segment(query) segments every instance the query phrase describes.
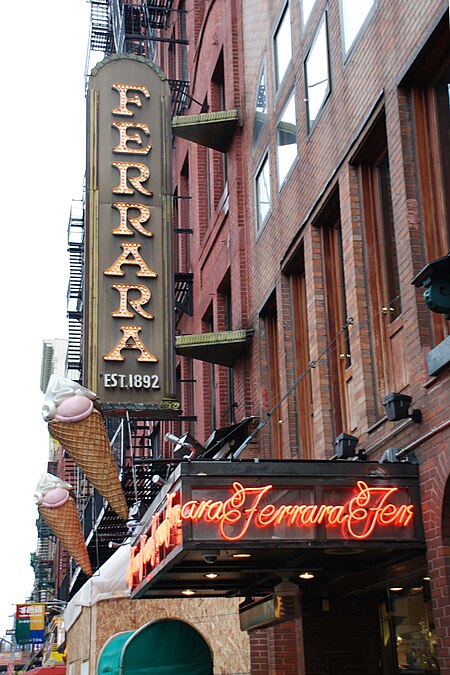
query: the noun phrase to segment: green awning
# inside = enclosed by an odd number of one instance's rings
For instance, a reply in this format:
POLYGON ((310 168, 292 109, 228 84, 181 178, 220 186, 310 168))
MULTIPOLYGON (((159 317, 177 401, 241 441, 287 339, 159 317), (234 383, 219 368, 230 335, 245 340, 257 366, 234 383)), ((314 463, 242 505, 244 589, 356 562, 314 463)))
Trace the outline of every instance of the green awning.
POLYGON ((180 355, 228 367, 232 367, 243 351, 253 330, 239 329, 241 330, 215 332, 176 336, 176 353, 180 355))
POLYGON ((237 110, 223 111, 195 114, 197 115, 175 116, 172 121, 172 131, 174 135, 221 152, 226 152, 230 144, 240 117, 238 109, 237 110))
POLYGON ((207 642, 195 628, 186 622, 175 619, 161 619, 149 623, 135 631, 116 634, 105 644, 99 656, 97 671, 98 675, 213 675, 213 661, 211 652, 207 642))

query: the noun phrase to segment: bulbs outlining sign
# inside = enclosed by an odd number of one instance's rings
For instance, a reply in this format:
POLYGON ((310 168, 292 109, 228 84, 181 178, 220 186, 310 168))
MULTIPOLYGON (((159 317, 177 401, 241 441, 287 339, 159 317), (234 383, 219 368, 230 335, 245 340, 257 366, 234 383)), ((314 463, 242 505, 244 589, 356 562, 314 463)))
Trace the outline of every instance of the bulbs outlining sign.
POLYGON ((98 394, 107 413, 122 412, 123 408, 159 418, 178 413, 179 405, 175 398, 172 270, 170 251, 170 89, 165 77, 157 67, 139 56, 119 55, 106 58, 93 71, 89 83, 86 266, 84 354, 89 387, 98 394))

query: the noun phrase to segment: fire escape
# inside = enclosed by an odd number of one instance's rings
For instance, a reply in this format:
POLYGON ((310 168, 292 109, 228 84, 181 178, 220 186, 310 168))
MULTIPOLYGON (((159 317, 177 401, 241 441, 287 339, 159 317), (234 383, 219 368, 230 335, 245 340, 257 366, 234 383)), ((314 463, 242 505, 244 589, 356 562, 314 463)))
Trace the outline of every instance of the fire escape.
POLYGON ((82 366, 82 303, 83 281, 84 229, 84 213, 83 204, 79 202, 73 202, 69 218, 68 233, 68 247, 70 268, 67 295, 67 313, 69 333, 69 338, 66 365, 66 370, 70 379, 81 382, 82 366))
MULTIPOLYGON (((169 70, 176 70, 173 66, 175 48, 186 51, 188 44, 185 34, 183 12, 173 9, 173 0, 140 0, 132 2, 117 0, 91 0, 91 19, 90 52, 102 52, 106 56, 116 53, 131 53, 155 60, 158 44, 169 43, 169 51, 170 57, 169 70), (177 27, 177 36, 167 37, 166 34, 170 21, 177 27)), ((175 72, 169 72, 169 81, 172 101, 171 110, 172 119, 183 114, 190 99, 185 54, 181 59, 181 71, 177 77, 175 72)), ((175 297, 176 319, 184 312, 192 316, 193 274, 188 270, 178 269, 175 273, 174 285, 175 297)), ((183 237, 192 232, 188 227, 179 228, 175 226, 174 233, 183 237)), ((178 197, 174 197, 174 210, 177 209, 177 201, 178 197)))
MULTIPOLYGON (((160 490, 165 479, 180 459, 165 459, 161 452, 161 422, 156 420, 129 418, 125 410, 123 418, 106 417, 106 429, 119 470, 123 488, 130 510, 130 520, 125 524, 81 474, 73 475, 86 543, 93 567, 97 570, 112 554, 114 548, 131 535, 134 521, 138 522, 160 490)), ((155 61, 159 46, 168 43, 168 70, 172 101, 171 110, 174 134, 188 137, 193 123, 197 126, 204 121, 205 112, 200 104, 200 119, 183 116, 190 100, 186 53, 188 44, 185 37, 183 12, 173 9, 173 0, 136 0, 132 2, 117 0, 91 0, 91 21, 90 52, 102 52, 101 58, 117 53, 132 53, 155 61), (175 59, 175 49, 181 49, 181 58, 175 59), (178 119, 178 131, 174 128, 178 119), (184 119, 188 124, 180 123, 184 119)), ((68 246, 70 261, 70 272, 67 296, 67 313, 69 324, 69 345, 66 365, 67 377, 82 383, 83 366, 82 356, 83 289, 84 267, 84 203, 74 202, 70 215, 68 231, 68 246)), ((192 316, 193 308, 192 294, 193 280, 190 265, 190 236, 192 232, 189 220, 189 195, 175 194, 173 201, 173 233, 180 243, 175 261, 174 300, 176 322, 184 312, 192 316)), ((66 599, 77 591, 87 579, 72 560, 70 571, 65 577, 58 594, 66 599)), ((216 124, 236 126, 236 116, 233 111, 232 118, 223 120, 220 114, 206 120, 208 129, 216 136, 216 124)), ((248 434, 248 426, 254 419, 250 419, 239 427, 238 435, 244 434, 243 438, 237 437, 234 442, 240 444, 248 434)), ((226 442, 215 433, 209 453, 226 442)), ((223 438, 230 437, 230 430, 224 430, 223 438)), ((237 342, 242 344, 242 336, 238 336, 237 342)))

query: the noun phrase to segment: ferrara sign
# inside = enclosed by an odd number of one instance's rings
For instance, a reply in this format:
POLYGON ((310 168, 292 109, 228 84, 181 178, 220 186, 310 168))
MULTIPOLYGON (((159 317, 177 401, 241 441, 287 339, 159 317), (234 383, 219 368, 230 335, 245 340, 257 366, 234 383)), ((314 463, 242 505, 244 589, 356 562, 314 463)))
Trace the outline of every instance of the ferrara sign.
POLYGON ((170 90, 167 80, 153 64, 132 54, 107 58, 95 68, 90 78, 88 116, 88 147, 85 298, 86 332, 84 349, 89 387, 98 394, 102 402, 113 409, 145 407, 146 411, 178 408, 174 395, 174 349, 170 243, 170 90))
POLYGON ((277 486, 272 484, 258 485, 245 485, 235 480, 228 488, 192 488, 190 500, 182 501, 180 491, 168 492, 165 501, 153 516, 149 528, 132 548, 128 574, 131 589, 139 584, 150 570, 158 566, 173 548, 183 543, 183 529, 187 527, 193 540, 204 542, 215 547, 239 543, 259 542, 268 546, 282 542, 319 539, 360 541, 367 540, 407 540, 414 536, 414 506, 411 502, 408 489, 392 485, 370 485, 363 480, 357 480, 354 487, 322 487, 322 501, 316 501, 312 487, 277 486))

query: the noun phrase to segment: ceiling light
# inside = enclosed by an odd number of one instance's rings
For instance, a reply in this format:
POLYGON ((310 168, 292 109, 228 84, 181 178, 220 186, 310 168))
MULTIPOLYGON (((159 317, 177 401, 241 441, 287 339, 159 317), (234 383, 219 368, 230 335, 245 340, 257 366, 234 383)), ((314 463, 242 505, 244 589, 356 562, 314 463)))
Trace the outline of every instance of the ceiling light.
POLYGON ((403 587, 390 587, 389 590, 393 592, 399 592, 403 590, 403 587))
POLYGON ((231 557, 236 558, 250 558, 251 556, 251 554, 247 553, 236 553, 231 555, 233 556, 231 557))
POLYGON ((214 579, 218 577, 219 575, 217 573, 211 572, 204 575, 204 576, 209 579, 214 579))
POLYGON ((195 591, 190 589, 187 589, 182 591, 182 594, 187 596, 191 596, 195 594, 195 591))
POLYGON ((313 579, 315 576, 315 575, 307 571, 300 574, 299 573, 299 578, 301 578, 307 580, 313 579))
POLYGON ((424 576, 423 579, 425 581, 430 581, 430 577, 428 576, 424 576))

